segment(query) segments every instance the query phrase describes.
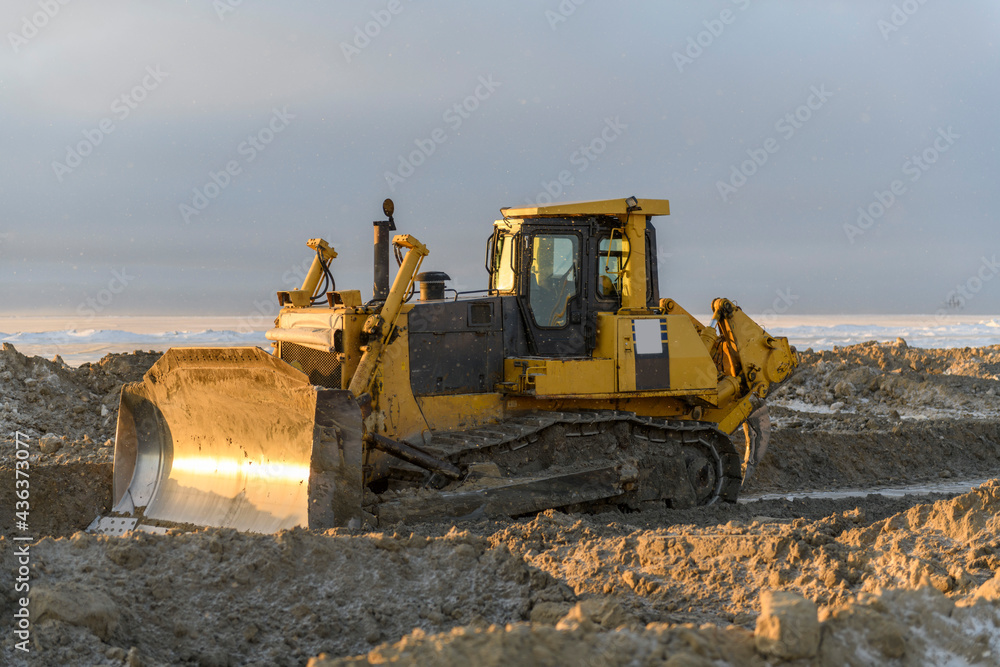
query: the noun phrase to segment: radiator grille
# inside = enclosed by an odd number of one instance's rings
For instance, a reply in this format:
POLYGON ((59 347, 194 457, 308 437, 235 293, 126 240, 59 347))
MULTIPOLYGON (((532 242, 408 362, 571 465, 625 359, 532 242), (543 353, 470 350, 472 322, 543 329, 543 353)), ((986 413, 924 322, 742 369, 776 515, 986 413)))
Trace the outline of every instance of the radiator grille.
POLYGON ((293 343, 282 342, 280 346, 280 358, 290 364, 297 361, 301 366, 302 370, 307 374, 312 384, 334 389, 340 389, 342 381, 341 376, 341 363, 334 353, 323 352, 293 343))

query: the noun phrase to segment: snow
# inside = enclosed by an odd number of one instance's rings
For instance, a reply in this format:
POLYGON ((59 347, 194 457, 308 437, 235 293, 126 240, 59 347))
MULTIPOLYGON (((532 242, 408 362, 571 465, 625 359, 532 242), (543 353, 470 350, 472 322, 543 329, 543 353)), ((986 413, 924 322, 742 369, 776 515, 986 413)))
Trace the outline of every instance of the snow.
MULTIPOLYGON (((203 317, 135 316, 131 317, 93 317, 81 322, 79 318, 39 317, 0 317, 0 341, 14 344, 20 352, 53 358, 57 353, 70 365, 96 360, 109 352, 124 352, 140 349, 164 350, 174 346, 204 346, 255 345, 270 349, 263 333, 272 325, 269 317, 203 317)), ((872 340, 890 342, 901 336, 912 347, 934 348, 979 347, 1000 344, 1000 315, 975 317, 924 315, 750 315, 773 335, 786 337, 799 349, 825 350, 872 340)), ((706 324, 711 316, 699 318, 706 324)))

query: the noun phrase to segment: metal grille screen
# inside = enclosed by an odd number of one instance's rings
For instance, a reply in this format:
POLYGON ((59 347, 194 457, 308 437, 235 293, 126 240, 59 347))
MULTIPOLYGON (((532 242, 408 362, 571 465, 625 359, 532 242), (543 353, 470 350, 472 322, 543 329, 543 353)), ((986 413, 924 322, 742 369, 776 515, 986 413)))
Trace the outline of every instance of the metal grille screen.
POLYGON ((290 364, 297 361, 301 366, 302 370, 307 374, 312 384, 334 389, 340 389, 342 381, 341 376, 341 364, 334 353, 323 352, 292 343, 282 342, 280 348, 280 358, 290 364))

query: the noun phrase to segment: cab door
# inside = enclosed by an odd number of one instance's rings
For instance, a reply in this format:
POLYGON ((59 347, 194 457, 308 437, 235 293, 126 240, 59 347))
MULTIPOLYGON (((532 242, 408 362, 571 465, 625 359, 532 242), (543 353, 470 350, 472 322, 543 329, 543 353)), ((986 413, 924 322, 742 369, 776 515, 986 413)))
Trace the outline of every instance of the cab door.
POLYGON ((585 326, 587 313, 586 282, 583 267, 584 242, 580 233, 566 230, 538 230, 524 235, 525 270, 521 272, 522 283, 518 298, 528 333, 529 344, 534 355, 558 357, 586 356, 585 326))

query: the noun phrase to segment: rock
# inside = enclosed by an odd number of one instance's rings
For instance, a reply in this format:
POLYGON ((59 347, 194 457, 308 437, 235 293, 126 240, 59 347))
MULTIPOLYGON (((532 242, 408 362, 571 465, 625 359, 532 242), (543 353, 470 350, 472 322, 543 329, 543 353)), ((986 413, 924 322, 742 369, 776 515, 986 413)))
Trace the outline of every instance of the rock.
POLYGON ((62 621, 71 625, 87 628, 102 640, 107 641, 118 626, 120 614, 116 603, 102 591, 88 588, 78 584, 68 583, 50 585, 40 583, 32 587, 30 599, 30 613, 35 623, 41 623, 48 619, 62 621))
POLYGON ((676 653, 669 658, 664 664, 663 662, 664 667, 713 667, 713 662, 703 657, 686 652, 682 653, 676 653))
POLYGON ((571 611, 571 604, 564 602, 543 601, 535 603, 531 610, 529 619, 532 623, 536 623, 548 625, 555 625, 571 611))
POLYGON ((93 440, 90 438, 89 434, 85 434, 82 440, 83 444, 93 444, 93 440))
POLYGON ((831 610, 823 625, 823 641, 819 651, 819 664, 825 667, 841 667, 845 665, 885 664, 887 660, 901 659, 907 654, 906 631, 879 601, 869 607, 857 605, 831 610))
POLYGON ((901 337, 897 337, 893 345, 900 348, 907 349, 908 345, 905 340, 901 337))
POLYGON ((63 443, 60 437, 53 434, 46 434, 39 439, 39 449, 44 453, 50 454, 59 451, 62 447, 63 443))
POLYGON ((142 566, 146 559, 146 554, 141 547, 133 543, 126 541, 121 541, 108 548, 106 552, 107 558, 116 564, 128 570, 135 570, 142 566))
POLYGON ((103 446, 109 448, 114 446, 114 442, 112 439, 108 439, 104 442, 103 446))
POLYGON ((598 627, 610 630, 614 630, 624 626, 629 627, 637 627, 641 625, 635 618, 628 614, 615 602, 608 598, 591 598, 576 604, 556 625, 556 630, 567 631, 579 629, 591 631, 598 627))
POLYGON ((1000 571, 996 576, 979 586, 973 594, 973 599, 977 601, 982 600, 987 602, 1000 600, 1000 571))
POLYGON ((765 655, 788 659, 810 658, 816 656, 820 640, 820 625, 818 619, 818 609, 815 603, 796 594, 780 591, 766 590, 760 595, 761 613, 757 620, 755 632, 755 644, 759 652, 765 655))
POLYGON ((830 404, 830 409, 835 412, 839 411, 845 407, 845 403, 842 401, 837 401, 830 404))
POLYGON ((853 384, 845 380, 838 381, 834 388, 834 395, 839 398, 851 398, 855 393, 855 388, 853 384))
POLYGON ((105 655, 108 659, 123 662, 127 659, 128 654, 123 648, 119 647, 110 647, 105 651, 105 655))

